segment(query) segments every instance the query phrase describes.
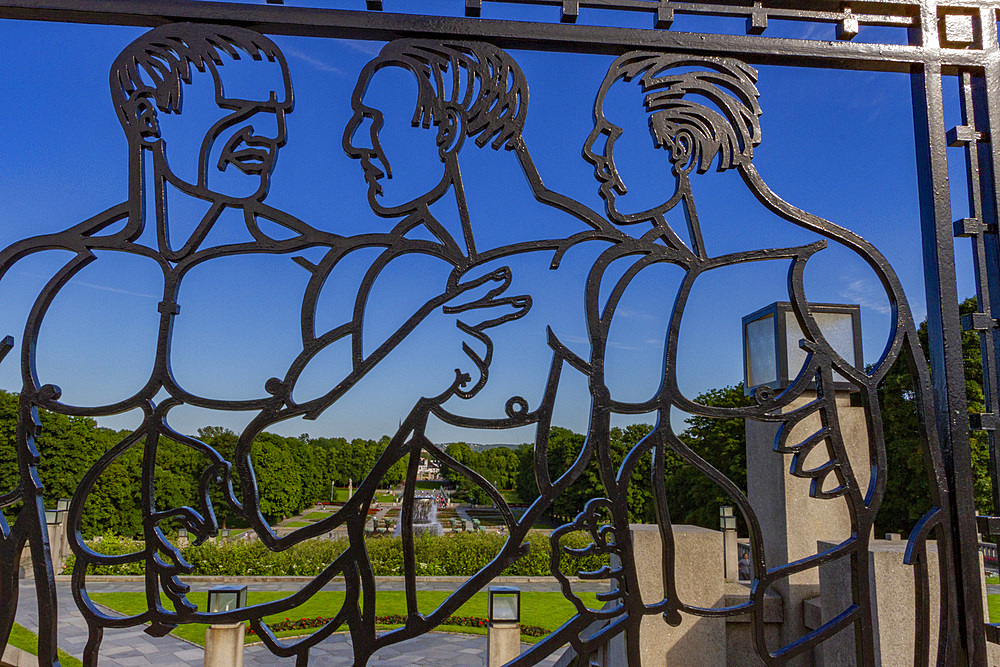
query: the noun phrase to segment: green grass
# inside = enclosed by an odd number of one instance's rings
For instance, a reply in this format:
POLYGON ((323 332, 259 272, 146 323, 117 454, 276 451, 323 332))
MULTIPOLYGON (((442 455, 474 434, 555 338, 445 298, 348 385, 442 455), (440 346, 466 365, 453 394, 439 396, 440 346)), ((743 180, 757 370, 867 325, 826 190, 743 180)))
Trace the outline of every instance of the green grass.
POLYGON ((394 495, 390 493, 386 494, 376 494, 375 498, 375 502, 386 503, 393 503, 395 499, 394 495))
MULTIPOLYGON (((575 607, 559 592, 524 592, 521 597, 522 624, 539 626, 554 631, 575 613, 575 607)), ((344 592, 321 591, 301 606, 286 612, 264 618, 270 622, 279 622, 286 619, 333 617, 343 604, 344 592)), ((91 593, 92 600, 126 615, 141 614, 147 609, 144 594, 136 592, 91 593)), ((376 615, 406 614, 405 591, 381 591, 376 595, 376 615)), ((479 592, 453 615, 487 617, 487 593, 479 592)), ((419 611, 429 613, 446 599, 449 593, 445 591, 419 591, 417 595, 419 611)), ((173 632, 178 636, 203 646, 206 626, 202 624, 184 624, 173 632)), ((249 604, 258 604, 287 597, 292 592, 257 592, 249 591, 249 604)), ((484 634, 486 629, 455 626, 441 626, 437 629, 472 634, 484 634)), ((207 601, 207 592, 189 594, 188 599, 203 609, 207 601)), ((581 599, 591 607, 599 607, 595 593, 580 594, 581 599)), ((289 636, 306 634, 312 630, 291 630, 278 635, 289 636)), ((522 641, 534 643, 541 639, 522 635, 522 641)), ((247 636, 247 642, 258 641, 255 636, 247 636)), ((164 597, 164 604, 170 607, 169 601, 164 597)))
POLYGON ((1000 584, 1000 576, 995 575, 985 577, 985 583, 988 585, 995 585, 1000 584))
POLYGON ((437 481, 421 480, 415 482, 415 489, 421 489, 428 490, 437 489, 441 488, 443 482, 437 481))
POLYGON ((332 514, 325 512, 312 512, 300 518, 304 520, 313 522, 321 520, 327 518, 332 514))
POLYGON ((466 511, 471 519, 478 519, 483 526, 498 526, 504 524, 504 520, 499 511, 491 510, 470 510, 472 509, 466 511))
MULTIPOLYGON (((25 651, 33 655, 37 655, 37 635, 19 624, 15 623, 12 628, 9 640, 10 645, 25 651)), ((58 653, 61 664, 66 667, 73 667, 82 666, 82 662, 59 648, 58 653)))
POLYGON ((989 622, 993 623, 1000 623, 1000 594, 987 595, 988 599, 989 622))
POLYGON ((312 525, 312 521, 294 521, 284 524, 280 527, 291 527, 295 528, 308 526, 312 525))

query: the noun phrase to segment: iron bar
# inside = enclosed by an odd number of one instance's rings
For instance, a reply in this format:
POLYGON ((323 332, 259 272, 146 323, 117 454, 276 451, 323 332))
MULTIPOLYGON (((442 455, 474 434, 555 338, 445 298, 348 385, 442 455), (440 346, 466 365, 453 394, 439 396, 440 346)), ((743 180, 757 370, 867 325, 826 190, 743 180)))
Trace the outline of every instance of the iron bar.
MULTIPOLYGON (((961 638, 958 658, 961 664, 986 665, 982 594, 978 580, 979 564, 978 552, 968 549, 969 544, 978 543, 974 499, 964 368, 955 266, 942 85, 942 70, 939 63, 930 62, 915 69, 912 75, 913 106, 917 156, 930 363, 936 409, 937 432, 946 472, 950 484, 957 584, 956 590, 961 638)), ((911 42, 926 45, 939 43, 936 5, 930 3, 922 8, 921 29, 911 31, 911 42)))
POLYGON ((819 41, 749 35, 724 35, 674 32, 663 30, 585 26, 457 17, 443 17, 362 11, 229 3, 198 0, 161 0, 153 4, 132 0, 3 0, 0 4, 0 18, 5 18, 153 27, 174 21, 232 22, 265 34, 386 41, 409 36, 436 39, 488 39, 502 48, 559 51, 617 55, 635 49, 657 49, 736 56, 753 63, 782 63, 808 66, 907 72, 912 64, 939 62, 946 68, 982 66, 982 53, 961 49, 942 49, 935 45, 910 45, 819 41))

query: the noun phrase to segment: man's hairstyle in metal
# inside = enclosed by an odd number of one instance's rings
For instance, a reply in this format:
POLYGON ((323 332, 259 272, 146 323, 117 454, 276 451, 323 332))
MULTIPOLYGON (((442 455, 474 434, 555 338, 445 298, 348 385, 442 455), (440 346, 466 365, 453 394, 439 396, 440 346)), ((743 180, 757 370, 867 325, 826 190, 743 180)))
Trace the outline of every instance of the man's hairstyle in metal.
MULTIPOLYGON (((487 43, 473 42, 444 42, 416 39, 402 39, 391 42, 384 47, 377 59, 382 65, 398 65, 411 70, 418 80, 418 99, 412 122, 414 126, 429 128, 432 124, 440 127, 450 112, 461 117, 465 137, 475 138, 475 143, 482 147, 492 140, 491 148, 500 149, 522 135, 528 100, 528 87, 525 75, 513 58, 503 50, 487 43)), ((439 143, 454 139, 446 129, 439 139, 439 143)))
POLYGON ((650 115, 650 127, 657 144, 670 151, 672 164, 681 172, 696 166, 698 173, 705 173, 718 155, 718 170, 722 171, 751 161, 754 147, 760 143, 760 117, 759 93, 756 87, 757 71, 745 63, 731 58, 696 56, 647 52, 632 52, 619 57, 611 68, 611 75, 629 82, 638 76, 645 96, 645 105, 650 115))
POLYGON ((225 63, 224 57, 237 60, 247 57, 257 61, 265 60, 279 64, 287 74, 287 62, 275 43, 263 35, 241 27, 187 23, 175 23, 158 27, 137 38, 118 55, 111 68, 110 77, 111 95, 121 122, 126 131, 147 135, 156 133, 156 110, 167 113, 180 113, 182 103, 182 83, 190 83, 194 70, 212 72, 221 99, 222 87, 217 68, 225 63))

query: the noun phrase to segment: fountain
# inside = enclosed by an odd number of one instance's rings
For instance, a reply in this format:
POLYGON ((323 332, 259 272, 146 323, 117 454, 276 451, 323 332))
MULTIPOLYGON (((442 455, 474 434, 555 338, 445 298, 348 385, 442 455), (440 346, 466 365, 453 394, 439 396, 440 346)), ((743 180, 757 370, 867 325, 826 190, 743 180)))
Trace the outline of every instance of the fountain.
MULTIPOLYGON (((443 530, 437 519, 437 504, 434 496, 415 496, 413 499, 413 510, 412 533, 418 535, 427 532, 433 535, 438 536, 443 534, 443 530)), ((402 528, 403 521, 401 519, 397 524, 394 531, 394 536, 399 536, 402 528)))

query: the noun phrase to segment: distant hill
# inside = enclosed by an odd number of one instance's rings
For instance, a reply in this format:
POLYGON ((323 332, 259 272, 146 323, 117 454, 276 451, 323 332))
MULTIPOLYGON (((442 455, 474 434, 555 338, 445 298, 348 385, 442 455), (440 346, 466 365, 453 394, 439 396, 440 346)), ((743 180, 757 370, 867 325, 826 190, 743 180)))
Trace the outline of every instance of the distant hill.
POLYGON ((494 448, 506 448, 514 450, 521 446, 522 443, 493 443, 489 444, 471 443, 465 443, 473 450, 478 452, 494 448))

